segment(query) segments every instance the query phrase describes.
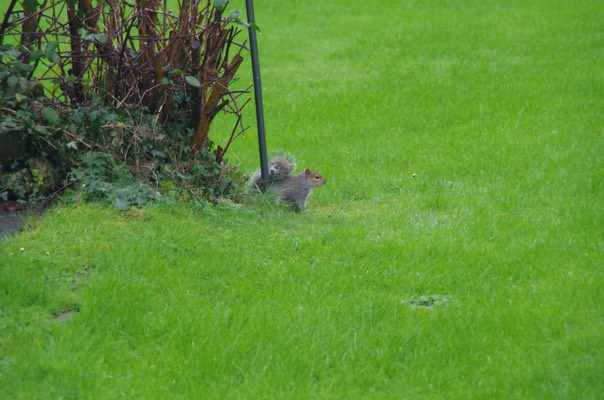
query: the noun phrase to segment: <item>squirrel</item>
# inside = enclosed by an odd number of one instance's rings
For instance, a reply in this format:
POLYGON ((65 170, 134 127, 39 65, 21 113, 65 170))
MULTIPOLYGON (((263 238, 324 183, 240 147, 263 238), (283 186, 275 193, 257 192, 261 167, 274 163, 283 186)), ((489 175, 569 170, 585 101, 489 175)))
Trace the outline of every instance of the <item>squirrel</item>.
MULTIPOLYGON (((282 199, 292 203, 296 211, 299 212, 305 208, 307 199, 314 188, 322 186, 326 183, 326 179, 319 173, 306 168, 301 172, 295 175, 291 175, 296 166, 286 157, 282 156, 278 156, 271 159, 268 164, 268 174, 269 188, 278 192, 282 199)), ((254 175, 252 181, 255 186, 259 189, 262 178, 260 171, 257 171, 254 175)))

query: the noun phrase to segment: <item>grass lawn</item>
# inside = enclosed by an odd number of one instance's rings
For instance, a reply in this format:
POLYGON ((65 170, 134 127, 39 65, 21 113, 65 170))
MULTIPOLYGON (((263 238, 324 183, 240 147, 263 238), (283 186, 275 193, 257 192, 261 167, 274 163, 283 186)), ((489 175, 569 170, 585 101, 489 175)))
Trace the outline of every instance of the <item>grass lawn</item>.
MULTIPOLYGON (((311 197, 306 212, 299 214, 267 204, 199 208, 189 204, 161 205, 121 212, 97 205, 58 206, 18 236, 0 240, 0 399, 600 399, 604 390, 604 162, 604 6, 597 0, 474 1, 396 0, 357 2, 343 0, 290 2, 256 0, 269 148, 292 152, 300 164, 321 171, 329 182, 311 197)), ((234 144, 229 158, 251 172, 257 167, 257 150, 253 133, 234 144)))

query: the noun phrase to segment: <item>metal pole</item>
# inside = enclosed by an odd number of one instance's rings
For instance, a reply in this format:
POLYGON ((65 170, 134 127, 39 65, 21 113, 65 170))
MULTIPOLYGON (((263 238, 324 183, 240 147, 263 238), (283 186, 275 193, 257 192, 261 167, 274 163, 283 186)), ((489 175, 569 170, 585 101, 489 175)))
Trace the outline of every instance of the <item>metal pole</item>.
POLYGON ((251 25, 248 29, 249 33, 251 58, 252 58, 252 69, 257 121, 258 137, 262 183, 261 188, 265 191, 268 187, 268 165, 266 141, 262 92, 260 73, 260 68, 256 32, 254 28, 255 20, 253 4, 253 0, 246 0, 246 4, 247 22, 251 25))

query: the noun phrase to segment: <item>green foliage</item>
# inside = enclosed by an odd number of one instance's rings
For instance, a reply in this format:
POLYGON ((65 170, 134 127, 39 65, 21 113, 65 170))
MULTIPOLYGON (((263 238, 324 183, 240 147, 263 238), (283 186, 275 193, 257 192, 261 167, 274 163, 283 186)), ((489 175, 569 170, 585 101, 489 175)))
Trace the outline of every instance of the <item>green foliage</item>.
MULTIPOLYGON (((82 105, 75 108, 63 106, 47 99, 39 82, 24 75, 25 68, 18 67, 19 75, 7 70, 0 88, 0 134, 13 135, 26 143, 27 152, 1 165, 0 191, 4 196, 23 201, 38 201, 51 194, 68 189, 71 200, 106 200, 121 208, 145 204, 158 198, 162 181, 171 180, 183 186, 181 192, 188 194, 179 197, 199 202, 216 200, 223 196, 241 197, 233 194, 244 179, 232 180, 237 174, 235 169, 216 162, 212 153, 205 149, 195 155, 190 144, 192 134, 185 121, 174 121, 168 124, 157 124, 157 117, 143 108, 105 106, 97 97, 91 105, 82 105), (43 175, 35 164, 42 160, 47 173, 43 175)), ((27 65, 14 60, 9 66, 27 65)), ((11 46, 4 46, 6 54, 11 54, 11 46)), ((188 101, 177 96, 176 102, 188 101)))
POLYGON ((0 67, 0 101, 12 104, 19 104, 32 99, 36 99, 44 96, 44 91, 42 86, 38 80, 30 78, 35 68, 31 63, 22 61, 23 55, 28 56, 30 61, 38 61, 44 57, 41 52, 22 52, 12 45, 0 45, 0 60, 2 60, 0 67))
MULTIPOLYGON (((247 100, 238 106, 238 100, 247 90, 229 91, 228 86, 236 80, 235 73, 241 62, 244 46, 235 42, 243 23, 236 15, 221 16, 227 3, 183 4, 179 13, 164 12, 162 25, 156 17, 167 4, 156 2, 148 3, 139 14, 132 12, 137 7, 121 0, 92 9, 89 2, 74 0, 67 9, 63 1, 52 1, 42 7, 34 1, 20 2, 21 11, 12 2, 0 32, 0 135, 8 133, 27 146, 27 153, 17 155, 0 165, 0 170, 13 175, 0 178, 0 192, 21 201, 37 199, 79 184, 87 186, 80 198, 93 199, 120 192, 112 190, 106 177, 100 180, 97 169, 86 173, 82 170, 88 166, 85 153, 105 152, 116 163, 122 163, 122 171, 129 170, 154 193, 162 180, 173 179, 187 185, 185 191, 193 193, 196 202, 208 198, 213 201, 232 192, 234 169, 227 166, 224 156, 232 141, 245 131, 241 111, 247 100), (235 126, 226 145, 215 149, 209 137, 209 127, 219 112, 236 116, 235 126), (42 179, 37 169, 28 168, 28 157, 46 159, 53 174, 52 179, 42 179)), ((127 195, 135 205, 146 202, 127 195)))
POLYGON ((160 198, 160 194, 152 188, 139 181, 124 165, 116 162, 110 154, 98 152, 87 152, 80 156, 76 167, 72 168, 70 173, 71 187, 68 193, 68 198, 75 202, 86 201, 109 201, 118 209, 124 210, 136 206, 144 206, 160 198))
MULTIPOLYGON (((1 38, 20 44, 7 50, 5 55, 15 61, 11 68, 22 68, 31 75, 42 77, 47 83, 47 94, 55 101, 74 107, 88 104, 94 100, 105 106, 143 106, 163 123, 186 120, 186 126, 197 133, 189 138, 194 152, 208 148, 208 133, 211 122, 219 112, 241 116, 241 111, 247 101, 238 101, 247 90, 233 92, 227 89, 237 79, 235 74, 243 59, 241 54, 245 47, 236 39, 248 23, 240 19, 241 10, 236 9, 223 16, 227 2, 207 0, 203 2, 182 2, 177 11, 166 9, 167 2, 146 2, 143 8, 121 0, 93 8, 89 1, 75 0, 68 8, 63 1, 52 0, 43 7, 34 2, 20 4, 23 10, 11 9, 7 15, 13 19, 12 23, 2 25, 1 38), (186 103, 175 103, 173 99, 184 94, 188 97, 186 103), (23 12, 28 18, 17 18, 23 12), (163 15, 161 23, 157 15, 163 15)), ((235 128, 245 130, 237 121, 235 128)), ((223 152, 216 156, 219 163, 223 152)))

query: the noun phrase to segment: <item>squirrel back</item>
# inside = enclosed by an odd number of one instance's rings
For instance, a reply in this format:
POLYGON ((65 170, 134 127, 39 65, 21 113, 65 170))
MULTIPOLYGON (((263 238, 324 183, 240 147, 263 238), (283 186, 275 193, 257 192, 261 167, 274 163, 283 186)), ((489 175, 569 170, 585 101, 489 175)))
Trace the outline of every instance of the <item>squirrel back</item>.
MULTIPOLYGON (((327 180, 319 173, 306 168, 301 172, 295 175, 290 175, 296 166, 287 158, 283 156, 278 156, 271 159, 268 166, 268 173, 269 187, 279 193, 281 198, 292 203, 295 208, 298 212, 304 209, 308 197, 314 188, 324 185, 327 180)), ((260 172, 255 172, 252 183, 258 187, 262 178, 260 172)))

